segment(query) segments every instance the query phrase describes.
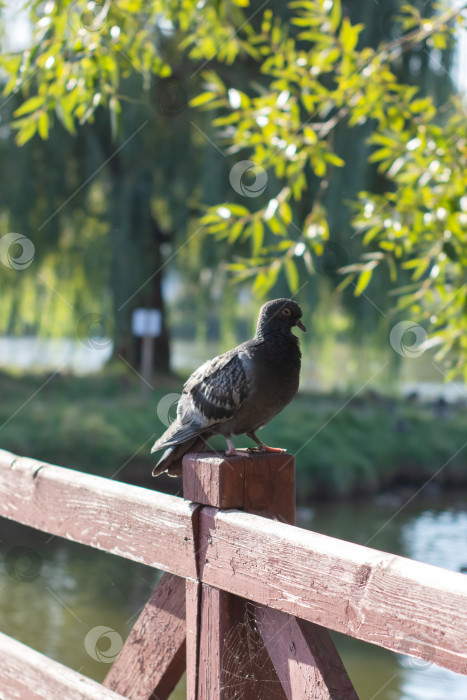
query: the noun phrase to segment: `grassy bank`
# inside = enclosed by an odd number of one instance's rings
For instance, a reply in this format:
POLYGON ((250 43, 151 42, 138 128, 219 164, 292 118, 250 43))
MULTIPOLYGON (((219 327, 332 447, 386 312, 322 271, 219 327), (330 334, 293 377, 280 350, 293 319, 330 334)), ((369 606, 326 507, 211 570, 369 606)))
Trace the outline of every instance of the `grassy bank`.
MULTIPOLYGON (((297 456, 298 497, 302 500, 315 496, 346 496, 357 493, 378 491, 397 483, 420 485, 439 471, 434 481, 444 484, 467 484, 466 408, 393 399, 368 392, 351 397, 338 395, 299 395, 289 407, 260 432, 265 443, 283 447, 297 456)), ((156 413, 160 401, 160 415, 165 417, 170 400, 166 396, 180 391, 182 380, 178 378, 155 379, 155 390, 142 397, 138 380, 129 374, 110 370, 98 375, 83 377, 35 375, 22 377, 0 372, 0 448, 19 454, 101 475, 130 478, 132 473, 150 473, 154 460, 149 453, 152 442, 166 429, 156 413)), ((236 446, 246 446, 250 442, 244 437, 236 437, 236 446)), ((222 449, 225 443, 218 438, 212 443, 222 449)))

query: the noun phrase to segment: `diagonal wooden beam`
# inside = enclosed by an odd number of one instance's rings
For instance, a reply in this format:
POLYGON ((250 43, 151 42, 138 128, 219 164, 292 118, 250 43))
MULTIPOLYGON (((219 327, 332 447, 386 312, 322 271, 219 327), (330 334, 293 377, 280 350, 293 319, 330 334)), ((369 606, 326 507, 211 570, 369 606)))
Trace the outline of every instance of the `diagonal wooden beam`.
POLYGON ((256 619, 259 631, 286 694, 288 700, 359 700, 357 695, 339 655, 327 630, 319 626, 271 608, 256 604, 256 619))
POLYGON ((164 574, 153 594, 141 613, 123 648, 104 681, 104 686, 117 692, 131 700, 166 700, 169 696, 185 670, 186 629, 185 612, 185 580, 172 574, 164 574))

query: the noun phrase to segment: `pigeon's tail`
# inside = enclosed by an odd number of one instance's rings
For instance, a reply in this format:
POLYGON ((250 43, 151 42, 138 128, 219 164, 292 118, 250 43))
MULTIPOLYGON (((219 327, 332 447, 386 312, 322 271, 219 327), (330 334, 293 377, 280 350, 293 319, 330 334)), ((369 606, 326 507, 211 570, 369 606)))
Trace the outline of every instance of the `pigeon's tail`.
POLYGON ((161 458, 153 470, 152 475, 157 476, 166 471, 169 476, 175 477, 182 475, 182 463, 184 455, 190 452, 201 452, 206 442, 206 438, 196 435, 187 441, 168 447, 163 454, 161 458))

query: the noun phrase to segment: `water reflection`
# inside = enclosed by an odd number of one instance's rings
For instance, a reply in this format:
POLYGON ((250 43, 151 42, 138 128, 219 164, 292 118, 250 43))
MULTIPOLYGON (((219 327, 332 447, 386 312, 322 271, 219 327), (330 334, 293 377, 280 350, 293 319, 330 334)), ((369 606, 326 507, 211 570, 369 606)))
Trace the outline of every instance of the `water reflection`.
MULTIPOLYGON (((402 528, 401 535, 408 556, 419 561, 457 571, 463 570, 467 563, 467 512, 456 509, 449 509, 441 511, 428 510, 409 520, 402 528)), ((438 700, 449 697, 450 700, 464 700, 467 696, 467 678, 438 667, 433 664, 424 664, 414 659, 402 659, 402 700, 438 700)))
MULTIPOLYGON (((119 646, 126 637, 156 584, 159 574, 147 567, 0 520, 0 601, 1 631, 85 674, 102 681, 119 646)), ((370 538, 372 547, 400 554, 431 564, 458 571, 467 565, 467 494, 421 494, 395 517, 394 515, 414 493, 400 492, 370 502, 319 504, 312 509, 299 509, 299 525, 364 545, 370 538)), ((467 678, 428 664, 394 654, 374 646, 336 634, 334 638, 361 700, 465 700, 467 696, 467 678)), ((183 680, 172 700, 185 698, 183 680)))
POLYGON ((109 669, 109 649, 118 637, 125 639, 156 584, 159 574, 150 568, 31 530, 1 520, 1 554, 4 565, 0 571, 0 603, 1 631, 80 672, 102 681, 109 669), (32 578, 28 575, 28 565, 25 556, 18 558, 16 570, 11 564, 19 549, 26 547, 41 558, 40 576, 32 578), (109 634, 95 633, 97 626, 115 632, 109 634), (94 651, 90 643, 90 637, 95 638, 94 651))

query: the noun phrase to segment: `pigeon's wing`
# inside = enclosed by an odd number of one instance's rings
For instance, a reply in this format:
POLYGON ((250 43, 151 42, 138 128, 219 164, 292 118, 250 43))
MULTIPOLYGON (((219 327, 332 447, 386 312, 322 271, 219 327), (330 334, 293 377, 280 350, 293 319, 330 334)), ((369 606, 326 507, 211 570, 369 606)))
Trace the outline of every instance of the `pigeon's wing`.
POLYGON ((166 432, 160 437, 152 448, 152 452, 181 443, 203 432, 208 432, 232 417, 248 396, 251 388, 251 384, 248 374, 248 354, 237 349, 217 357, 203 365, 193 373, 186 383, 177 408, 177 417, 166 432))

